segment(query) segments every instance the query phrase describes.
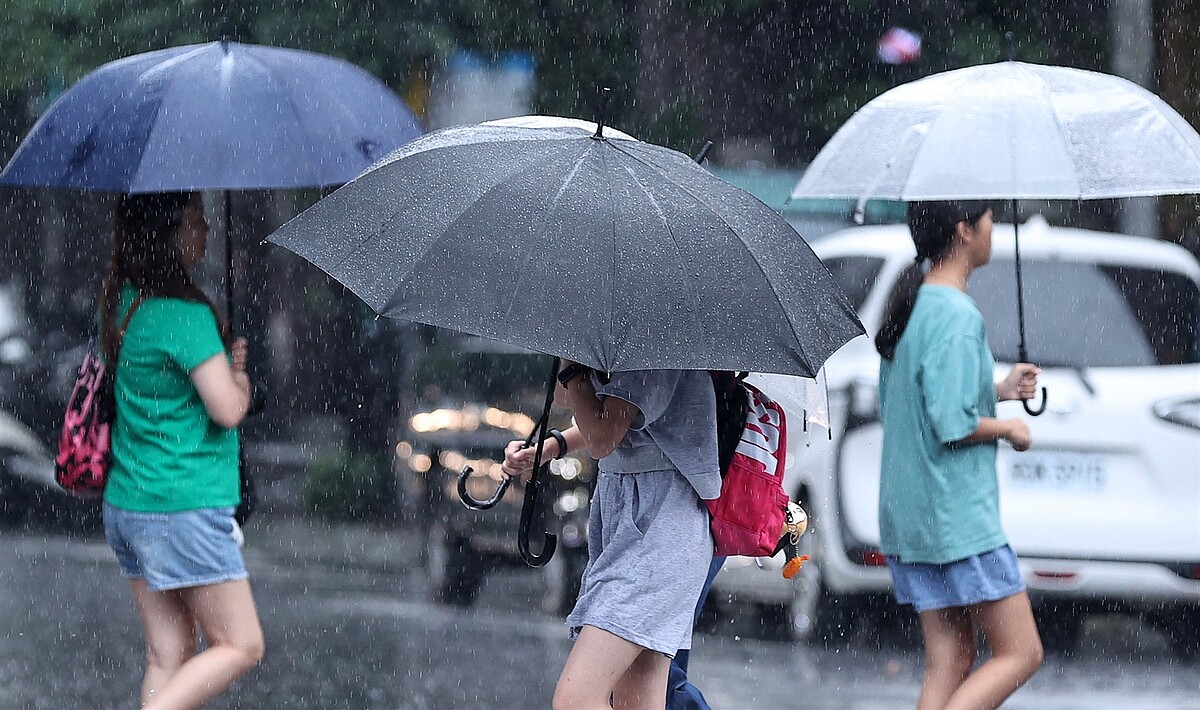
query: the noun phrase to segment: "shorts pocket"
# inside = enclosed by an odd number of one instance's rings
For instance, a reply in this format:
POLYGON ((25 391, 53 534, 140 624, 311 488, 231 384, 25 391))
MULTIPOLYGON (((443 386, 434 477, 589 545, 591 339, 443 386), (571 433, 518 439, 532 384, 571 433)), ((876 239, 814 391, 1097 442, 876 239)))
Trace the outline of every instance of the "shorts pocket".
POLYGON ((664 499, 664 491, 661 486, 654 485, 657 481, 649 478, 652 474, 630 474, 628 487, 629 497, 627 507, 632 525, 639 535, 643 536, 648 533, 662 507, 664 499))

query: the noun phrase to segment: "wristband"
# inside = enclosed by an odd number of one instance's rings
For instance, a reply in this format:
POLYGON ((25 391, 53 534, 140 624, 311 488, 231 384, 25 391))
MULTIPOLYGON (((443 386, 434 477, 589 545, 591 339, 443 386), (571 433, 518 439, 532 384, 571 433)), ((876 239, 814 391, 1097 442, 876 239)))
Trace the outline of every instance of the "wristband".
POLYGON ((566 456, 568 449, 565 437, 558 429, 550 428, 547 433, 557 441, 559 448, 558 454, 553 458, 557 459, 561 459, 566 456))
POLYGON ((591 369, 586 366, 578 363, 573 363, 558 373, 557 378, 560 384, 564 387, 572 380, 578 376, 586 373, 591 369))

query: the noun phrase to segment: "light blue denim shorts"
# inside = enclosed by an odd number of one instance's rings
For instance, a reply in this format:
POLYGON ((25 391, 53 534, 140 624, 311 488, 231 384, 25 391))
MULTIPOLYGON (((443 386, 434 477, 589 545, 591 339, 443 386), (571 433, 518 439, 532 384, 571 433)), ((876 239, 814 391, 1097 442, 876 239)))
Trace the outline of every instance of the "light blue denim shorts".
POLYGON ((115 553, 124 576, 131 579, 144 579, 150 591, 161 591, 208 585, 247 578, 247 574, 240 548, 243 539, 241 531, 233 518, 234 507, 210 508, 168 513, 149 513, 124 510, 105 503, 103 513, 106 540, 115 553))
POLYGON ((892 575, 894 593, 898 603, 913 606, 917 612, 956 607, 965 607, 984 602, 1003 599, 1023 591, 1025 587, 1016 556, 1007 544, 991 551, 946 564, 912 563, 903 562, 890 555, 886 559, 892 575))

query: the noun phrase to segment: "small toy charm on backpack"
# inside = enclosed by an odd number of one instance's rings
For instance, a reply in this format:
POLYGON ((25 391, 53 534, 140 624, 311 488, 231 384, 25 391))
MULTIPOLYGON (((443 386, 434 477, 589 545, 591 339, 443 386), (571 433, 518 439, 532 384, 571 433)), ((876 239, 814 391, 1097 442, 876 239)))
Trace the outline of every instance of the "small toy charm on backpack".
POLYGON ((787 560, 782 570, 783 578, 792 579, 799 573, 804 562, 809 561, 810 555, 800 555, 798 544, 800 538, 807 530, 808 518, 806 513, 801 506, 794 502, 789 501, 787 508, 786 519, 779 546, 785 550, 785 556, 787 560))
POLYGON ((801 507, 790 502, 783 488, 787 443, 785 414, 782 407, 758 390, 730 372, 711 372, 717 397, 718 453, 723 477, 721 495, 708 503, 715 556, 739 555, 757 557, 773 557, 782 547, 787 549, 788 564, 785 568, 785 577, 795 576, 805 558, 798 553, 797 543, 807 527, 807 516, 801 507))

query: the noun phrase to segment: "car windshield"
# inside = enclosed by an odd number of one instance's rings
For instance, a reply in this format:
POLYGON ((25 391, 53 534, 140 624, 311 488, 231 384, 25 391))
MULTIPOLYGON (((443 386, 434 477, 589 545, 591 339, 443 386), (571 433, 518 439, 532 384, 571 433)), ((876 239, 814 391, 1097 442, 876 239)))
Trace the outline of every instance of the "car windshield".
POLYGON ((856 311, 861 309, 874 286, 884 262, 884 258, 862 256, 829 257, 822 261, 840 286, 856 311))
MULTIPOLYGON (((1145 267, 1102 265, 1080 262, 1023 260, 1023 276, 1027 351, 1031 361, 1045 366, 1092 367, 1152 366, 1200 362, 1200 295, 1196 283, 1181 273, 1145 267)), ((990 343, 997 361, 1018 361, 1018 334, 1015 273, 1012 260, 998 259, 973 274, 968 290, 984 316, 990 343)))

